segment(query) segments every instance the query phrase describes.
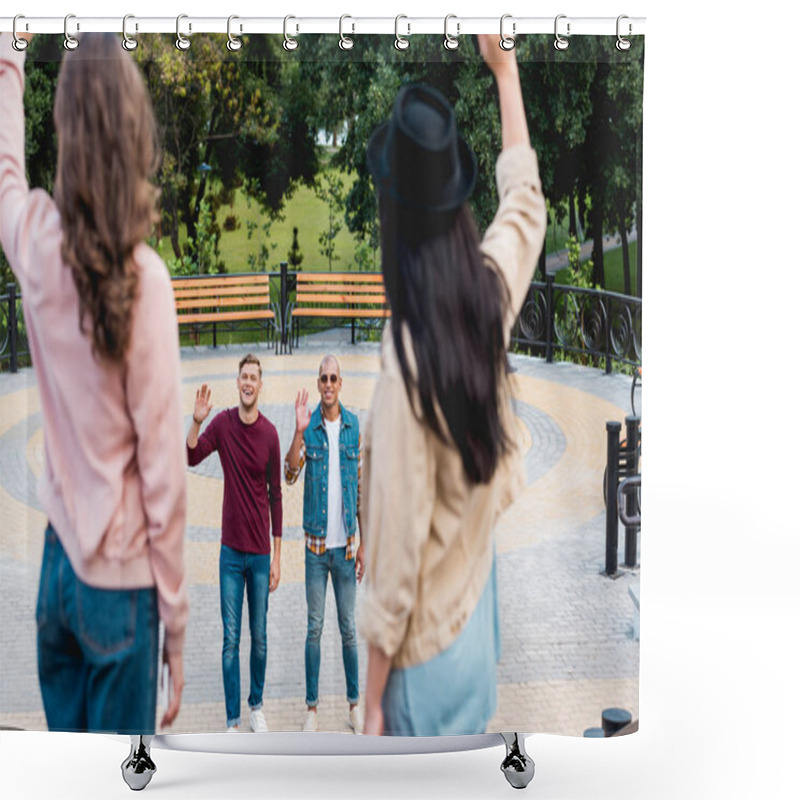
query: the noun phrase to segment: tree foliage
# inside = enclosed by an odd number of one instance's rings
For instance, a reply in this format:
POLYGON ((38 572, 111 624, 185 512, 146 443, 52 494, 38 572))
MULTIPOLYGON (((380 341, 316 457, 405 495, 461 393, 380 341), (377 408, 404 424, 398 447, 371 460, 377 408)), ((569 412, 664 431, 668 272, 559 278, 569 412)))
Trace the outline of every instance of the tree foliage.
MULTIPOLYGON (((163 154, 158 180, 162 190, 163 229, 169 234, 175 254, 180 257, 179 226, 184 223, 188 240, 193 241, 202 202, 209 192, 208 168, 201 172, 200 165, 207 165, 223 193, 244 186, 268 214, 279 212, 297 180, 312 182, 317 168, 314 132, 308 125, 305 106, 310 93, 296 81, 297 65, 286 60, 275 36, 247 39, 248 58, 228 57, 221 36, 195 37, 189 51, 177 51, 171 37, 155 36, 146 38, 147 47, 137 48, 137 57, 149 87, 161 134, 163 154)), ((208 198, 214 215, 221 202, 219 195, 208 198)))
MULTIPOLYGON (((331 194, 329 208, 342 204, 344 223, 357 239, 357 265, 360 270, 374 265, 379 239, 375 191, 366 166, 366 146, 375 128, 389 118, 399 88, 405 83, 424 82, 440 90, 454 105, 460 132, 476 153, 479 175, 471 202, 480 229, 488 227, 497 207, 494 164, 502 144, 496 84, 479 55, 474 37, 464 37, 457 51, 444 50, 440 36, 413 36, 409 50, 397 52, 388 37, 359 35, 354 50, 342 54, 336 36, 304 34, 302 54, 284 52, 281 36, 248 36, 240 53, 228 53, 223 35, 195 35, 190 50, 178 52, 171 36, 143 35, 135 55, 149 88, 161 136, 162 160, 156 181, 161 190, 162 234, 170 239, 176 259, 206 257, 199 249, 218 236, 217 211, 239 191, 260 208, 264 220, 247 228, 256 250, 248 259, 251 268, 262 268, 270 253, 269 230, 299 182, 331 194), (334 198, 327 184, 316 141, 319 130, 337 135, 330 167, 352 174, 351 188, 334 198), (209 211, 198 239, 198 225, 204 205, 209 211)), ((551 36, 518 37, 517 52, 532 144, 538 152, 543 187, 553 221, 568 217, 572 235, 582 228, 595 240, 593 283, 603 285, 602 233, 618 231, 625 245, 632 226, 641 236, 643 39, 635 39, 631 51, 618 53, 612 37, 573 37, 567 51, 555 51, 551 36)), ((26 152, 30 184, 52 190, 57 146, 51 113, 62 49, 58 37, 40 36, 33 40, 26 68, 26 152)), ((343 222, 338 207, 327 233, 329 266, 335 258, 332 230, 343 222)), ((626 285, 630 285, 630 264, 626 261, 626 285)))

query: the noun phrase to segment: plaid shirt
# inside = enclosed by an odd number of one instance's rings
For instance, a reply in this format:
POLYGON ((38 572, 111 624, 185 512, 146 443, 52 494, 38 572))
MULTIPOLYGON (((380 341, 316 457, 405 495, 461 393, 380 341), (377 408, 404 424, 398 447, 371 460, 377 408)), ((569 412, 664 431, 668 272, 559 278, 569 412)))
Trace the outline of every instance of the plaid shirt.
MULTIPOLYGON (((292 485, 297 481, 305 464, 306 458, 305 441, 301 445, 299 462, 296 468, 292 469, 289 464, 289 452, 287 451, 284 462, 284 473, 287 485, 292 485)), ((306 531, 305 536, 306 545, 309 550, 318 555, 326 553, 326 537, 312 535, 306 531)), ((362 461, 361 438, 359 433, 358 487, 357 494, 357 515, 360 511, 362 476, 362 461)), ((347 537, 346 544, 346 560, 352 560, 356 553, 356 534, 347 537)))

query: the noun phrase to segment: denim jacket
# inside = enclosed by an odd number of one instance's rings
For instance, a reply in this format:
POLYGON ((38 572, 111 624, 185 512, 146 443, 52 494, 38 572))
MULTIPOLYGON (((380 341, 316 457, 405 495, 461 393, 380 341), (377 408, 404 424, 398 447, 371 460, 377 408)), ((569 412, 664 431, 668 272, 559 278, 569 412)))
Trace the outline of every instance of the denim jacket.
MULTIPOLYGON (((303 515, 303 526, 305 533, 317 537, 325 537, 327 532, 327 501, 329 456, 328 449, 328 438, 320 405, 312 413, 309 425, 304 434, 305 464, 306 472, 304 490, 303 515)), ((359 419, 340 404, 341 423, 339 443, 339 452, 345 527, 347 538, 355 535, 357 523, 359 463, 359 419)))

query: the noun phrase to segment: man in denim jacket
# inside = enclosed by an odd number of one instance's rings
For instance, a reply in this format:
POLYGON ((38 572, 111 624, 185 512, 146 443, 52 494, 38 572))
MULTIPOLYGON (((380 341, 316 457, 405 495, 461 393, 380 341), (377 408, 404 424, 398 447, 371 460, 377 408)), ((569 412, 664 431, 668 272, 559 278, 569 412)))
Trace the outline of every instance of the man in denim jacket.
POLYGON ((362 548, 356 545, 357 528, 360 529, 360 433, 358 418, 338 401, 342 383, 340 366, 334 355, 327 355, 320 364, 317 385, 321 401, 312 414, 308 408, 308 391, 301 390, 296 399, 296 430, 285 460, 285 476, 289 486, 297 481, 304 464, 306 468, 303 509, 303 525, 305 536, 305 578, 308 613, 305 657, 307 713, 303 731, 316 731, 318 727, 317 715, 321 636, 323 627, 328 578, 330 574, 336 601, 346 681, 347 698, 350 706, 348 723, 357 734, 363 731, 363 717, 359 706, 358 663, 355 617, 356 584, 363 578, 362 548))

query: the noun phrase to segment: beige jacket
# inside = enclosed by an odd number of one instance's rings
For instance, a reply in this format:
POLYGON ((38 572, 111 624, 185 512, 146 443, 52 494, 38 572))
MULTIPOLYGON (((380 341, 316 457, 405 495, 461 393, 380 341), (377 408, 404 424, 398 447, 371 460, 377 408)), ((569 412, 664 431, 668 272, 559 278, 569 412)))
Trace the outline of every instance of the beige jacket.
MULTIPOLYGON (((365 428, 362 514, 366 559, 365 600, 359 622, 360 635, 393 659, 393 667, 402 668, 425 662, 443 651, 453 642, 475 609, 489 576, 493 555, 493 530, 497 519, 523 488, 524 480, 519 445, 506 456, 488 485, 469 485, 458 452, 418 422, 409 403, 388 323, 382 339, 381 371, 365 428)), ((500 207, 481 244, 489 268, 496 267, 506 282, 511 300, 505 327, 506 342, 526 296, 544 240, 547 218, 535 151, 524 144, 502 151, 496 165, 500 207)), ((509 404, 507 430, 513 430, 509 404)), ((414 359, 410 339, 405 350, 414 359)))

